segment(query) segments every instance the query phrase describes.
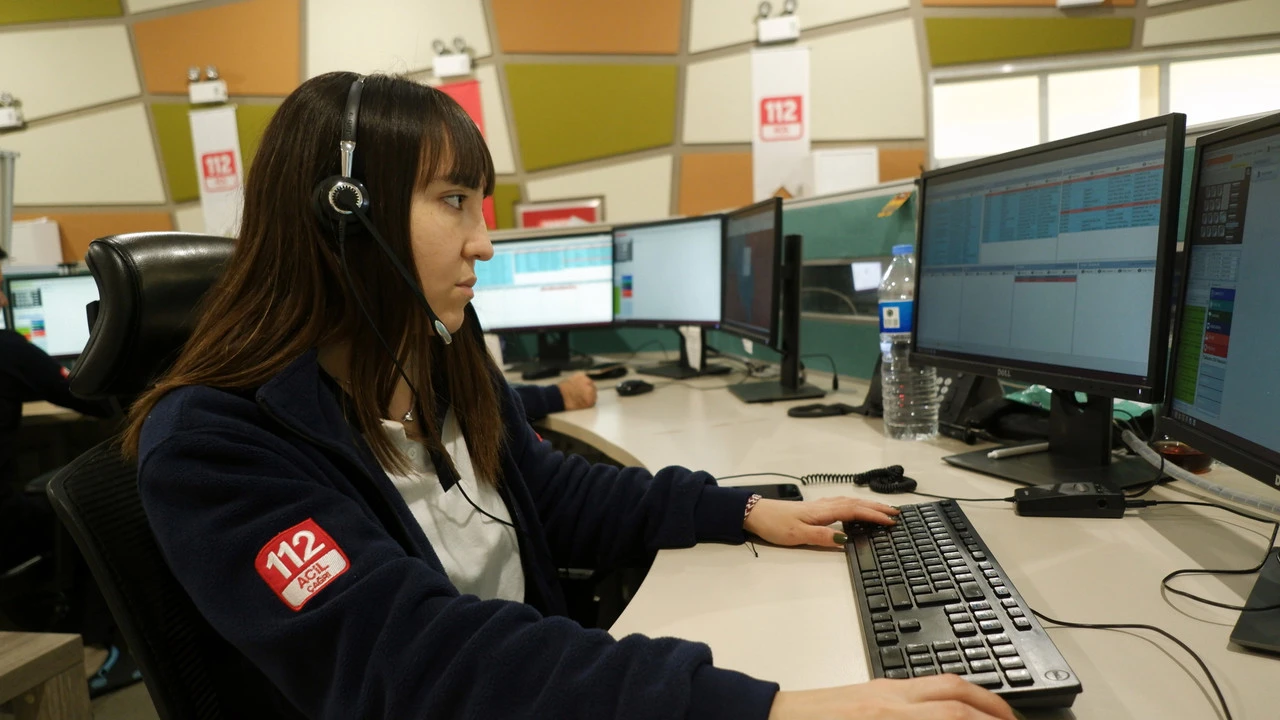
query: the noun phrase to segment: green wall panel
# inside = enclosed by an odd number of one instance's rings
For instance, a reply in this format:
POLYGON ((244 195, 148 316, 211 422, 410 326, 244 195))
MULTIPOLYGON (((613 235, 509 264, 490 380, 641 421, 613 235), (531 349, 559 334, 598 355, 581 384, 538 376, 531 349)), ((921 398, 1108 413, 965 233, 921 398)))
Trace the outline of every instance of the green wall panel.
POLYGON ((109 17, 114 17, 123 15, 120 0, 0 0, 0 25, 109 17))
POLYGON ((878 219, 877 214, 896 193, 879 197, 859 199, 816 206, 788 209, 784 204, 783 229, 784 234, 799 234, 803 236, 803 259, 808 260, 887 256, 895 244, 914 244, 916 203, 915 195, 888 217, 878 219))
POLYGON ((948 18, 925 18, 931 62, 933 66, 987 62, 1007 59, 1126 49, 1131 48, 1134 26, 1133 18, 948 18))
POLYGON ((674 141, 677 70, 675 65, 559 64, 510 64, 505 69, 513 116, 525 170, 531 171, 668 145, 674 141))
MULTIPOLYGON (((150 107, 158 138, 170 194, 173 202, 184 202, 199 199, 199 189, 194 159, 194 150, 190 131, 189 112, 192 106, 184 103, 156 103, 150 107)), ((268 122, 276 110, 277 105, 238 105, 237 110, 237 122, 241 154, 246 166, 250 166, 268 122)))
POLYGON ((512 229, 516 227, 514 205, 522 199, 521 187, 517 184, 499 184, 495 185, 493 196, 494 200, 496 224, 498 229, 512 229))

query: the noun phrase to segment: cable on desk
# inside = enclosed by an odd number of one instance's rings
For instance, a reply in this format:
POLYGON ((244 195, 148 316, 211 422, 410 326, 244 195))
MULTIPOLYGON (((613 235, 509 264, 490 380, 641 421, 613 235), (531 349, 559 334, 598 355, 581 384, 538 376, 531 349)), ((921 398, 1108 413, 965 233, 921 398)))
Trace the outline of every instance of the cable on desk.
POLYGON ((831 367, 832 377, 832 390, 839 390, 838 379, 838 371, 833 358, 828 354, 820 353, 801 354, 800 359, 802 360, 806 358, 825 358, 829 363, 831 367))
POLYGON ((1173 587, 1168 583, 1173 578, 1184 575, 1247 575, 1260 572, 1270 558, 1272 549, 1280 532, 1280 523, 1257 517, 1221 504, 1195 501, 1134 501, 1126 504, 1126 507, 1148 507, 1158 505, 1189 505, 1209 507, 1225 510, 1244 518, 1272 525, 1273 529, 1262 560, 1255 567, 1240 569, 1212 569, 1192 568, 1176 570, 1165 576, 1161 581, 1161 588, 1200 603, 1224 609, 1243 612, 1267 612, 1280 610, 1280 604, 1260 607, 1237 606, 1212 600, 1173 587))
POLYGON ((803 478, 792 475, 783 473, 767 472, 757 472, 723 476, 717 476, 716 480, 734 479, 738 478, 770 476, 773 477, 782 477, 799 481, 804 484, 803 478))
POLYGON ((1124 623, 1108 623, 1104 624, 1082 623, 1076 623, 1057 620, 1038 611, 1028 605, 1028 609, 1042 621, 1063 627, 1071 628, 1111 630, 1126 630, 1137 629, 1148 630, 1158 633, 1175 643, 1188 653, 1197 663, 1209 681, 1220 704, 1225 720, 1234 720, 1223 694, 1215 678, 1199 655, 1192 650, 1188 645, 1167 631, 1152 625, 1124 623))
POLYGON ((1167 460, 1162 453, 1160 456, 1160 462, 1154 479, 1138 487, 1137 492, 1128 492, 1124 493, 1125 497, 1129 499, 1141 497, 1155 488, 1166 477, 1165 472, 1165 465, 1167 460))
POLYGON ((917 491, 912 494, 938 499, 965 502, 1006 502, 1011 503, 1015 501, 1015 496, 999 498, 961 498, 937 495, 917 491))

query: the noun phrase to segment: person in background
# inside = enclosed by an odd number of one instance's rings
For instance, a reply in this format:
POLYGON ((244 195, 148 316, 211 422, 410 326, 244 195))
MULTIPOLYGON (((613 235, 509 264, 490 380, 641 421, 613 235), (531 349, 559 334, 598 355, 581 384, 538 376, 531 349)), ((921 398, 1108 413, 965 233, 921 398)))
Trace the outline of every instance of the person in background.
POLYGON ((556 385, 517 385, 513 386, 519 396, 528 420, 532 422, 544 418, 549 414, 593 407, 597 399, 597 389, 594 381, 584 373, 578 372, 556 385))
MULTIPOLYGON (((308 79, 283 101, 268 124, 245 184, 242 226, 224 275, 207 293, 202 314, 172 369, 133 405, 121 449, 137 460, 140 498, 160 549, 176 578, 213 629, 245 657, 244 680, 269 680, 272 696, 254 700, 256 714, 308 718, 475 718, 767 720, 1015 720, 1009 706, 996 695, 952 675, 799 692, 714 665, 707 645, 673 638, 613 637, 570 620, 556 570, 562 567, 609 569, 698 541, 742 544, 748 532, 776 545, 837 547, 848 539, 831 524, 842 521, 893 524, 897 508, 851 497, 797 503, 765 499, 685 468, 617 468, 557 452, 532 431, 519 400, 486 349, 473 307, 475 264, 493 257, 481 204, 495 185, 493 162, 476 125, 447 94, 404 78, 335 72, 308 79)), ((745 622, 742 634, 768 631, 745 622)))

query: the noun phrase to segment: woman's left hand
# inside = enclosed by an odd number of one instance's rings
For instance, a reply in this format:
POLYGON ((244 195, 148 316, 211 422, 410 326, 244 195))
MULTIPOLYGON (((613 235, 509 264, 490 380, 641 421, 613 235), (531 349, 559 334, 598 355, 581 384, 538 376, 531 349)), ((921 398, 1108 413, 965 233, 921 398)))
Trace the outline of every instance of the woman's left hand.
POLYGON ((886 525, 893 524, 900 511, 896 508, 882 503, 850 497, 837 497, 811 501, 786 501, 766 499, 759 500, 744 522, 744 529, 770 543, 782 546, 810 545, 826 547, 838 547, 848 541, 843 532, 828 526, 835 522, 850 521, 868 522, 886 525))

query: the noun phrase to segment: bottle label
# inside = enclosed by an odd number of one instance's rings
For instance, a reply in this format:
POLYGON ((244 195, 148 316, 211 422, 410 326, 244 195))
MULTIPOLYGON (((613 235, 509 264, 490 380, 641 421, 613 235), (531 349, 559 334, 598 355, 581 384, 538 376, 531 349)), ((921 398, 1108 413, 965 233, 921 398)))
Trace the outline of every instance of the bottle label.
POLYGON ((880 332, 885 333, 910 333, 912 329, 913 311, 913 300, 901 300, 899 301, 883 301, 879 302, 880 322, 880 332))

